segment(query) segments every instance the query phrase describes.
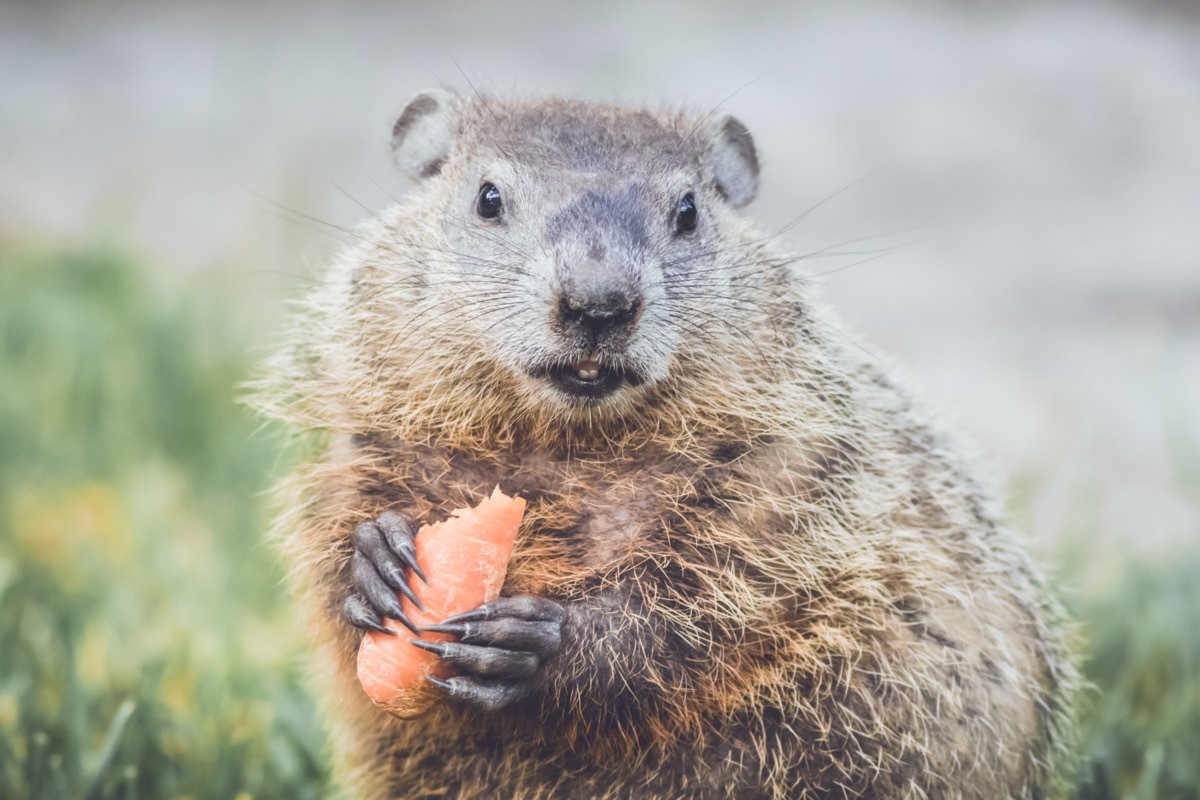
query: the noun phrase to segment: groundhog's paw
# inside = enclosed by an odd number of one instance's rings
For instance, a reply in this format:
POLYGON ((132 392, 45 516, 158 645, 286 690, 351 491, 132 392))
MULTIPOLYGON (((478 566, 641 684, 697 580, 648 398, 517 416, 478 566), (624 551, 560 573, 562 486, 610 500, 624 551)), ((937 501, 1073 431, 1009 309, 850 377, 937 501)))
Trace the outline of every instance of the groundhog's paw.
POLYGON ((413 644, 434 653, 457 668, 460 674, 446 680, 428 678, 453 698, 485 711, 497 711, 530 695, 533 679, 544 662, 558 652, 561 640, 561 625, 566 616, 565 609, 555 601, 527 595, 500 599, 483 604, 471 611, 450 618, 437 625, 422 626, 422 630, 457 636, 458 642, 431 642, 414 639, 413 644))
POLYGON ((428 581, 415 559, 415 536, 418 528, 414 520, 407 515, 386 511, 378 519, 360 524, 351 538, 354 549, 351 562, 353 590, 343 603, 343 617, 357 628, 391 633, 383 624, 383 617, 395 618, 416 634, 416 627, 404 613, 396 595, 398 590, 419 608, 425 609, 408 584, 407 570, 411 569, 422 581, 428 581))

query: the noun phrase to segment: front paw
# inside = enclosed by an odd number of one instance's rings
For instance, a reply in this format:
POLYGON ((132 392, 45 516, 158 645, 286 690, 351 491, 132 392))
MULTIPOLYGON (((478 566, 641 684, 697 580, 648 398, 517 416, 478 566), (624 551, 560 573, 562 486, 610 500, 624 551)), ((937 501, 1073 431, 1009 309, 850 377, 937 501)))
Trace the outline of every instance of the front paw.
POLYGON ((436 642, 412 640, 413 644, 437 655, 443 660, 457 668, 459 675, 443 680, 431 676, 427 679, 442 689, 452 698, 484 711, 497 711, 529 696, 536 675, 544 663, 558 652, 561 641, 561 625, 567 614, 562 604, 543 598, 525 595, 488 601, 471 611, 451 617, 438 624, 423 626, 420 630, 456 636, 458 642, 436 642))
POLYGON ((342 612, 347 622, 361 629, 392 633, 383 623, 383 617, 395 618, 415 634, 418 629, 402 609, 397 593, 404 594, 420 611, 426 609, 410 587, 406 570, 410 570, 427 583, 427 578, 415 560, 415 537, 419 526, 410 516, 389 511, 382 514, 376 520, 360 523, 351 539, 354 550, 351 562, 353 590, 343 603, 342 612))

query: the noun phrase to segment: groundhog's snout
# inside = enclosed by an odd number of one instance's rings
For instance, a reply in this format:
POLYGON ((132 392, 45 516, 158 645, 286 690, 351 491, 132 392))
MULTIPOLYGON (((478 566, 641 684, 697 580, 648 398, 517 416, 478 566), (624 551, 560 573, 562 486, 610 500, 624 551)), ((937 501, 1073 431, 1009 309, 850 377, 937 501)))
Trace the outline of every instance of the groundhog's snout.
POLYGON ((642 308, 642 294, 636 278, 628 271, 615 266, 589 259, 579 264, 562 286, 554 313, 558 324, 569 338, 578 340, 588 349, 617 344, 632 332, 642 308))
POLYGON ((583 358, 549 369, 548 375, 563 391, 576 396, 598 398, 607 395, 626 382, 638 382, 637 377, 619 365, 620 357, 632 337, 643 308, 643 296, 637 279, 631 271, 614 264, 588 259, 576 264, 563 281, 551 310, 552 320, 571 350, 587 354, 583 358))
POLYGON ((599 337, 631 327, 637 317, 641 304, 640 298, 632 297, 622 293, 611 293, 594 298, 583 298, 576 296, 562 295, 559 300, 558 317, 565 325, 577 327, 595 336, 599 337))

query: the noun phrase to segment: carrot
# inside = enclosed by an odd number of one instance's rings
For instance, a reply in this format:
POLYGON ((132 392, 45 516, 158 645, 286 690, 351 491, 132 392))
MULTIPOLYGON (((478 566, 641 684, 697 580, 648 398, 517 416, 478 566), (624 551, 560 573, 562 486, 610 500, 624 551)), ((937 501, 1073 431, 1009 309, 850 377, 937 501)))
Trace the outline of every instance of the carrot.
MULTIPOLYGON (((417 626, 437 623, 450 616, 471 610, 484 602, 497 598, 504 581, 508 562, 526 503, 523 498, 506 496, 498 488, 474 508, 456 509, 445 522, 422 526, 415 539, 415 558, 429 579, 428 585, 415 578, 409 585, 428 610, 423 613, 403 595, 397 594, 405 613, 417 626)), ((368 631, 359 647, 356 672, 364 690, 376 704, 401 718, 413 718, 427 711, 436 700, 435 690, 424 677, 428 675, 444 678, 448 668, 436 655, 409 644, 412 632, 392 618, 383 622, 396 636, 368 631)), ((447 641, 453 638, 445 634, 425 633, 421 638, 431 641, 447 641)))

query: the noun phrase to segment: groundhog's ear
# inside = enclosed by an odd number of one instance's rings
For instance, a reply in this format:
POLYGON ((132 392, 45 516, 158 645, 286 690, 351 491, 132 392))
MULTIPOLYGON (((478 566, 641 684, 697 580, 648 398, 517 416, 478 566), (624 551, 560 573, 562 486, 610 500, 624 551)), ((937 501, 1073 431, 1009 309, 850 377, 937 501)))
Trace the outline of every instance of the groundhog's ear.
POLYGON ((427 178, 438 173, 449 154, 452 142, 451 121, 457 105, 457 96, 440 89, 430 89, 418 93, 407 105, 393 127, 391 146, 393 161, 404 172, 417 179, 427 178))
POLYGON ((753 200, 758 190, 759 166, 756 150, 751 134, 743 124, 732 116, 725 116, 710 124, 710 147, 708 156, 713 177, 719 191, 732 206, 741 207, 753 200))

